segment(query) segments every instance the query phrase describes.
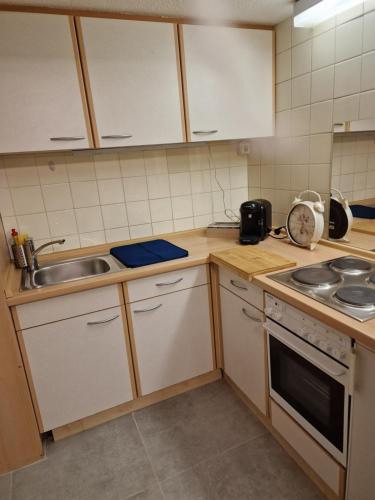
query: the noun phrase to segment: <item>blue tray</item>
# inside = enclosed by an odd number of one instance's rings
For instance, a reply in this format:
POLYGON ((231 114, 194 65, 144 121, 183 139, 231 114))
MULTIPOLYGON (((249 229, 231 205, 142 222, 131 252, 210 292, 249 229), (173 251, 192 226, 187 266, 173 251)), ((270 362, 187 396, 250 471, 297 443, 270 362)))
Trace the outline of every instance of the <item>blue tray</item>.
POLYGON ((159 239, 146 242, 132 244, 115 247, 110 250, 110 253, 127 267, 134 268, 186 257, 187 257, 189 252, 165 240, 159 239))

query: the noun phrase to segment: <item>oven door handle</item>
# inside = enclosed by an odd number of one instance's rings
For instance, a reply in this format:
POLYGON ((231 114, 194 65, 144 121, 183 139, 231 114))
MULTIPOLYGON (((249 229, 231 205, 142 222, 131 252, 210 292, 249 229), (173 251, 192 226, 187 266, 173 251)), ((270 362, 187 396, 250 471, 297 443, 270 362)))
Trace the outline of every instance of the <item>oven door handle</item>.
POLYGON ((275 337, 292 350, 310 362, 318 368, 330 376, 334 378, 338 378, 345 375, 348 370, 344 369, 338 372, 335 372, 307 354, 307 353, 290 343, 282 336, 273 331, 270 327, 269 323, 265 323, 264 326, 268 333, 275 337))

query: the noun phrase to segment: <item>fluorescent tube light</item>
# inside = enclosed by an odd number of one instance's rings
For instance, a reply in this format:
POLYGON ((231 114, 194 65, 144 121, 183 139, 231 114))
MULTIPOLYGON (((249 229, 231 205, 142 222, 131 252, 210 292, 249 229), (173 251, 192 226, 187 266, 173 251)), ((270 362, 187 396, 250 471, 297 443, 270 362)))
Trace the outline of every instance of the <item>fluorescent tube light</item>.
POLYGON ((363 3, 363 0, 298 0, 294 5, 294 26, 297 27, 311 28, 351 8, 363 3))

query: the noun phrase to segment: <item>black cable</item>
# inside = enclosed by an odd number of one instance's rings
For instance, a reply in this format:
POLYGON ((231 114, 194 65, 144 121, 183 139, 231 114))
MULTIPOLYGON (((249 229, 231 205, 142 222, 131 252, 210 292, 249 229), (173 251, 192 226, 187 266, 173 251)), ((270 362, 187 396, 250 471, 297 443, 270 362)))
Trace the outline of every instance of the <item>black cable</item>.
POLYGON ((274 229, 273 231, 276 236, 275 236, 270 233, 269 232, 269 236, 270 236, 275 239, 287 239, 288 237, 287 235, 280 237, 278 237, 283 229, 286 229, 286 226, 281 226, 279 227, 274 229))

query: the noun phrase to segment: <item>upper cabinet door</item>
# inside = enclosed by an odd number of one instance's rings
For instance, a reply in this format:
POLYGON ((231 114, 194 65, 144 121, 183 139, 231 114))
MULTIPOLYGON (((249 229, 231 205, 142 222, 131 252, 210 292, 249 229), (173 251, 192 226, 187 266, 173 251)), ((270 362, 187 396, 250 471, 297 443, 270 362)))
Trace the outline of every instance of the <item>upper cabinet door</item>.
POLYGON ((187 108, 188 138, 192 142, 199 141, 249 138, 274 135, 274 128, 273 35, 273 31, 209 26, 182 25, 181 36, 187 108))
POLYGON ((184 142, 183 117, 180 80, 179 56, 177 40, 177 28, 174 24, 107 19, 81 18, 81 45, 84 49, 86 60, 86 70, 91 91, 93 108, 96 120, 97 134, 96 141, 98 147, 111 147, 184 142))
POLYGON ((75 57, 75 48, 72 36, 73 27, 71 19, 67 16, 8 12, 0 12, 0 153, 21 152, 46 150, 84 148, 89 146, 89 133, 87 129, 80 86, 80 78, 75 57))

